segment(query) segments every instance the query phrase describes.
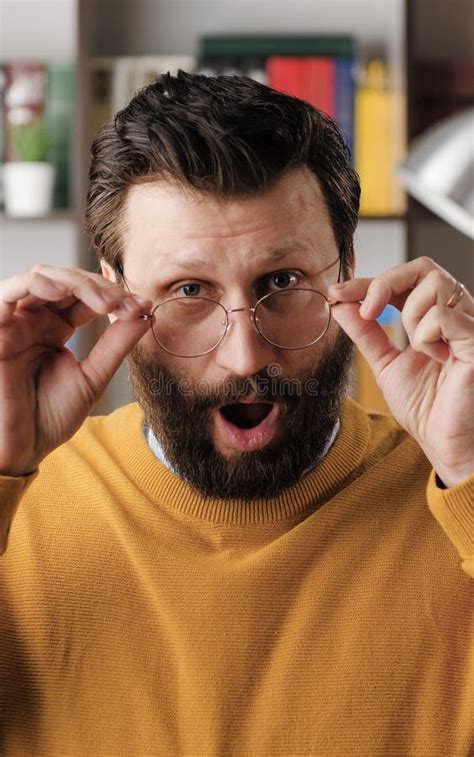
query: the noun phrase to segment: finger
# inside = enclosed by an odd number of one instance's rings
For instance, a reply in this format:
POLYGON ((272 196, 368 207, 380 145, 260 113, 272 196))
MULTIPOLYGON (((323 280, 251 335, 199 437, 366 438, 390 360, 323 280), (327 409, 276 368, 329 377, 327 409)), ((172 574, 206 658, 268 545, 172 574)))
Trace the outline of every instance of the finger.
POLYGON ((0 358, 4 359, 17 356, 25 350, 29 350, 35 346, 39 348, 48 347, 60 348, 74 334, 74 328, 58 315, 50 311, 48 307, 44 307, 36 313, 27 312, 19 313, 7 324, 3 324, 0 330, 0 358))
POLYGON ((0 323, 5 324, 10 320, 16 308, 17 302, 30 295, 36 301, 43 303, 47 301, 60 301, 65 295, 65 288, 40 273, 32 272, 26 274, 21 274, 8 278, 0 284, 0 323))
POLYGON ((413 349, 428 355, 440 362, 446 361, 452 353, 461 362, 474 363, 474 319, 471 315, 440 305, 433 305, 419 322, 413 334, 412 341, 413 349))
POLYGON ((119 284, 109 281, 99 274, 79 269, 68 269, 44 265, 35 266, 34 270, 39 270, 54 281, 69 284, 68 294, 74 295, 77 299, 83 302, 97 313, 102 315, 110 313, 116 309, 120 309, 123 315, 128 311, 132 314, 132 318, 137 316, 138 312, 148 312, 152 305, 151 301, 142 299, 119 284))
MULTIPOLYGON (((402 312, 402 321, 410 342, 414 348, 413 336, 421 320, 430 310, 434 305, 445 306, 452 292, 456 282, 447 278, 437 270, 432 270, 408 296, 402 312)), ((474 309, 469 294, 466 292, 456 308, 457 312, 464 310, 474 316, 474 309)), ((446 350, 442 350, 443 355, 446 350)))
POLYGON ((361 309, 361 316, 370 319, 378 317, 388 303, 402 309, 409 294, 427 275, 436 270, 452 290, 455 281, 452 276, 430 259, 425 257, 421 257, 414 260, 392 268, 379 276, 372 279, 354 279, 329 287, 329 293, 330 297, 342 302, 364 300, 364 305, 361 309))
POLYGON ((39 265, 27 273, 19 275, 6 280, 0 284, 0 316, 1 322, 6 323, 12 316, 18 303, 19 309, 25 309, 24 303, 35 309, 48 302, 56 303, 57 310, 62 302, 68 307, 73 300, 83 301, 95 314, 106 314, 117 310, 122 318, 134 319, 141 313, 147 313, 152 306, 151 301, 144 300, 123 289, 120 285, 113 284, 97 274, 92 274, 76 269, 63 269, 50 266, 39 265))
POLYGON ((97 399, 102 394, 113 375, 131 349, 146 332, 150 327, 150 322, 139 318, 132 321, 123 321, 117 320, 106 329, 86 359, 81 362, 81 368, 97 399))
POLYGON ((29 310, 30 311, 38 310, 46 304, 59 312, 68 308, 77 301, 75 295, 69 295, 56 302, 53 305, 50 301, 36 297, 32 295, 28 295, 20 300, 17 304, 17 311, 29 310))
POLYGON ((41 273, 56 281, 63 281, 73 283, 76 281, 85 279, 99 288, 112 292, 116 290, 126 295, 132 294, 124 288, 121 284, 106 278, 101 274, 81 268, 69 268, 47 265, 49 264, 36 264, 30 271, 41 273))
POLYGON ((332 302, 358 302, 362 305, 360 313, 362 317, 373 319, 377 318, 383 311, 386 305, 389 303, 401 311, 407 298, 406 292, 399 296, 392 290, 388 283, 381 278, 357 278, 343 284, 344 290, 338 290, 339 285, 332 285, 329 289, 329 295, 332 302))
POLYGON ((377 380, 383 371, 393 360, 398 357, 401 351, 393 344, 384 330, 376 320, 367 321, 359 315, 359 304, 349 303, 341 303, 332 307, 333 317, 357 346, 369 364, 377 380))
MULTIPOLYGON (((73 302, 69 307, 63 308, 59 311, 61 318, 74 328, 78 328, 87 324, 96 318, 97 318, 97 313, 84 303, 74 298, 73 302)), ((51 305, 48 309, 55 310, 55 306, 51 305)))
MULTIPOLYGON (((55 305, 48 305, 48 309, 57 313, 70 325, 77 328, 85 325, 97 317, 97 313, 83 302, 79 301, 74 298, 73 304, 67 308, 63 309, 57 309, 55 305)), ((108 315, 112 315, 121 320, 127 320, 132 321, 137 319, 142 314, 142 308, 139 309, 135 308, 130 309, 126 303, 121 303, 119 307, 109 312, 108 315)), ((148 314, 148 307, 144 307, 144 311, 148 314)))

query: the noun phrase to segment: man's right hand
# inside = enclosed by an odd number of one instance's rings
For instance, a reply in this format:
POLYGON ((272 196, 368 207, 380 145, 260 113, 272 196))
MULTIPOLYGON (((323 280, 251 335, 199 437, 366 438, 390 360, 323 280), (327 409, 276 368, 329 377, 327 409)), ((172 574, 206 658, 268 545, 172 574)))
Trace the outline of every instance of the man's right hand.
POLYGON ((3 280, 0 286, 0 475, 21 476, 34 471, 45 456, 72 436, 81 425, 126 355, 147 330, 151 323, 138 317, 150 311, 152 304, 149 300, 138 300, 119 285, 108 281, 100 275, 83 270, 37 265, 28 272, 3 280), (117 319, 105 331, 86 359, 80 362, 65 345, 77 328, 104 314, 113 314, 117 319))

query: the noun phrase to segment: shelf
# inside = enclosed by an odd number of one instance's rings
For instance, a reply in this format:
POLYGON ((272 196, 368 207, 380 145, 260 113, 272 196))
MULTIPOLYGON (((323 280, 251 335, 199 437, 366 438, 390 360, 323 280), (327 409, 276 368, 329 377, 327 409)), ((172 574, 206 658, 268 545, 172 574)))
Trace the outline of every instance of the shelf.
POLYGON ((7 215, 4 211, 0 211, 0 223, 16 224, 23 223, 39 222, 43 223, 48 222, 67 221, 76 222, 80 219, 77 211, 68 209, 64 210, 55 210, 45 216, 35 217, 14 217, 7 215))

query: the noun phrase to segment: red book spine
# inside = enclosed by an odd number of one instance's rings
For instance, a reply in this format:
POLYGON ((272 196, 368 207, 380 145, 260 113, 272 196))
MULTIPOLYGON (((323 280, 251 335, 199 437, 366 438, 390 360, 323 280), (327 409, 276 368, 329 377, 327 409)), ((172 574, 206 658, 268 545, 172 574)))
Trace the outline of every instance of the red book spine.
POLYGON ((267 70, 268 85, 274 89, 289 95, 300 98, 304 97, 305 86, 302 75, 304 58, 298 57, 276 56, 269 57, 266 64, 267 70))
POLYGON ((303 99, 315 107, 323 111, 333 118, 336 118, 336 60, 328 57, 295 57, 273 56, 267 59, 267 69, 268 85, 273 88, 284 93, 303 99))
POLYGON ((304 58, 306 90, 303 98, 312 105, 328 114, 331 118, 336 118, 336 62, 333 58, 323 57, 304 58))

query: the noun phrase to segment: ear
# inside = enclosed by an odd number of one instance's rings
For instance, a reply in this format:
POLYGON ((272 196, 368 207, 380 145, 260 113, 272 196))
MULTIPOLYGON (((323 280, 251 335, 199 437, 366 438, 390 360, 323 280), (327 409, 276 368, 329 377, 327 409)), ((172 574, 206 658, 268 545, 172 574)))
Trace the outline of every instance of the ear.
POLYGON ((115 283, 117 282, 117 277, 115 271, 110 264, 103 259, 100 260, 101 271, 104 278, 115 283))
POLYGON ((346 280, 354 278, 355 270, 356 259, 354 247, 354 242, 352 241, 351 243, 347 260, 347 271, 346 280))
MULTIPOLYGON (((105 279, 112 282, 117 283, 117 278, 116 273, 112 266, 103 259, 101 259, 100 264, 102 274, 105 279)), ((110 323, 113 323, 116 319, 115 315, 107 314, 110 323)))

